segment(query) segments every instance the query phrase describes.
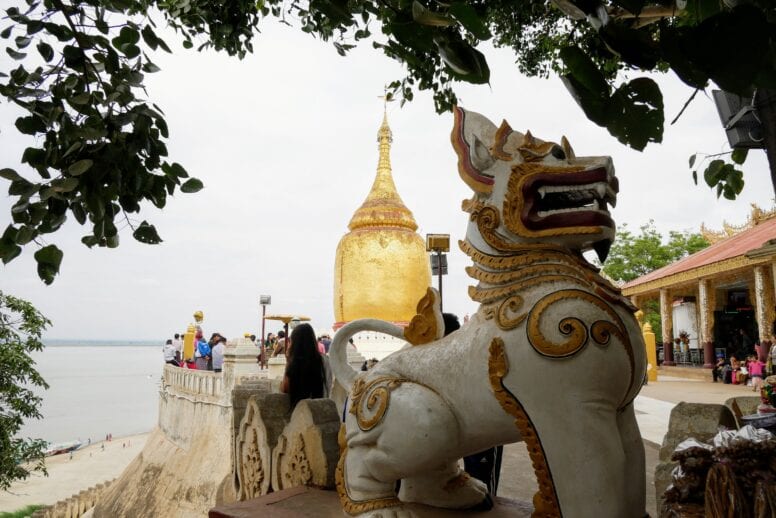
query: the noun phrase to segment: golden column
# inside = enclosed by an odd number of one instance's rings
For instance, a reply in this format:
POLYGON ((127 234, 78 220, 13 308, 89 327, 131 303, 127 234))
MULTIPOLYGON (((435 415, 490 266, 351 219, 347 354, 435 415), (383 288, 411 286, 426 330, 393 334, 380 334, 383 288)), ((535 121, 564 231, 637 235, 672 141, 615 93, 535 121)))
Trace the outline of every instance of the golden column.
POLYGON ((350 231, 340 241, 336 252, 334 282, 334 297, 335 329, 347 322, 361 318, 376 318, 400 324, 407 324, 415 314, 418 301, 422 298, 431 282, 430 267, 423 239, 416 231, 418 227, 411 212, 404 204, 396 189, 393 179, 390 158, 392 134, 385 114, 378 132, 379 154, 376 176, 366 199, 353 215, 348 226, 350 231))
POLYGON ((715 290, 711 283, 711 279, 701 279, 698 285, 699 316, 700 340, 704 353, 704 368, 713 368, 715 363, 713 342, 714 316, 714 311, 716 304, 715 290))
POLYGON ((668 289, 660 289, 660 308, 663 343, 664 358, 663 365, 670 366, 676 365, 673 358, 673 340, 672 307, 668 289))
POLYGON ((766 360, 766 355, 770 348, 772 343, 772 328, 774 320, 774 293, 772 290, 772 284, 767 265, 758 265, 754 267, 754 285, 756 309, 756 318, 758 326, 759 339, 757 342, 761 345, 759 355, 762 361, 766 360))

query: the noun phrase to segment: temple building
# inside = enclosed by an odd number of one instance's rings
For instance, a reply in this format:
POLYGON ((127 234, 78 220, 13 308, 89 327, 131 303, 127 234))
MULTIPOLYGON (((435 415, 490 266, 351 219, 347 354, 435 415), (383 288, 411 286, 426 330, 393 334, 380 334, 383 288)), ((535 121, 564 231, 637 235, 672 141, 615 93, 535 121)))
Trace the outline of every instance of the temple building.
POLYGON ((703 250, 627 283, 622 288, 623 294, 630 297, 639 308, 649 299, 659 299, 664 345, 664 365, 695 364, 710 368, 714 365, 716 354, 734 355, 742 348, 744 332, 754 344, 760 344, 759 353, 763 359, 773 342, 776 329, 776 209, 767 212, 754 205, 747 224, 737 227, 724 223, 724 231, 712 232, 702 225, 701 232, 712 244, 703 250), (686 343, 671 347, 681 333, 686 343))
MULTIPOLYGON (((431 281, 429 260, 422 237, 416 232, 418 227, 411 211, 406 207, 397 191, 393 180, 390 159, 392 133, 385 114, 378 132, 379 156, 375 180, 365 200, 353 215, 348 226, 349 232, 342 237, 336 251, 333 298, 335 319, 334 331, 348 322, 362 318, 375 318, 406 326, 415 314, 417 304, 424 294, 431 281)), ((364 336, 355 338, 357 345, 360 341, 393 340, 389 337, 364 336)))

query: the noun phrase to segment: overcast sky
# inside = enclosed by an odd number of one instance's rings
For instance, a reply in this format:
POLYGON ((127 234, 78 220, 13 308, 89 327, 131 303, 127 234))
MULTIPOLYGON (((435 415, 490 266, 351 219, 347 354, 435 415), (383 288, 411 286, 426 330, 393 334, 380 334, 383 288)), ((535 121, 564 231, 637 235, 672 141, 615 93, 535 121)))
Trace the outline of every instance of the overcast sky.
MULTIPOLYGON (((256 53, 242 61, 221 54, 186 51, 175 41, 173 55, 158 54, 153 58, 163 71, 147 77, 149 97, 165 111, 170 129, 169 156, 206 184, 197 195, 177 194, 162 212, 147 204, 136 218, 154 223, 165 242, 154 247, 137 243, 125 228, 119 249, 88 249, 79 242, 86 229, 70 219, 61 231, 46 238, 66 252, 59 275, 52 286, 46 286, 37 278, 32 245, 2 271, 1 290, 32 301, 53 323, 48 338, 162 340, 185 328, 197 308, 205 312, 205 332, 217 331, 231 337, 260 329, 259 294, 273 296, 268 312, 310 315, 317 330, 329 329, 333 321, 332 287, 335 249, 355 209, 362 203, 373 181, 377 160, 376 134, 382 118, 382 85, 401 77, 401 68, 367 44, 342 59, 330 45, 268 19, 255 45, 256 53)), ((698 230, 701 223, 720 229, 723 220, 743 224, 753 202, 771 208, 774 198, 763 151, 753 152, 745 167, 746 187, 736 203, 718 199, 705 185, 693 186, 687 158, 696 151, 714 153, 728 149, 712 100, 700 93, 676 125, 666 128, 663 145, 650 145, 643 154, 622 146, 603 129, 588 121, 558 79, 529 79, 520 75, 509 52, 485 49, 491 68, 491 85, 457 87, 461 106, 487 116, 497 124, 505 117, 516 131, 529 129, 539 138, 558 141, 566 134, 578 155, 612 155, 621 185, 614 219, 635 228, 653 218, 659 231, 698 230)), ((422 93, 401 109, 396 102, 387 108, 393 134, 392 165, 397 189, 419 225, 418 233, 449 233, 454 243, 463 237, 466 220, 459 203, 471 193, 457 175, 455 155, 448 140, 453 116, 435 114, 430 96, 422 93)), ((445 308, 462 316, 477 310, 465 289, 472 282, 463 271, 469 261, 455 246, 449 257, 449 275, 444 279, 445 308)), ((15 167, 27 142, 12 126, 16 115, 5 105, 0 105, 0 167, 15 167)), ((671 121, 692 92, 670 74, 657 78, 664 92, 666 118, 671 121)), ((0 195, 0 226, 10 222, 10 197, 0 195)), ((276 331, 279 325, 268 322, 268 331, 276 331)))

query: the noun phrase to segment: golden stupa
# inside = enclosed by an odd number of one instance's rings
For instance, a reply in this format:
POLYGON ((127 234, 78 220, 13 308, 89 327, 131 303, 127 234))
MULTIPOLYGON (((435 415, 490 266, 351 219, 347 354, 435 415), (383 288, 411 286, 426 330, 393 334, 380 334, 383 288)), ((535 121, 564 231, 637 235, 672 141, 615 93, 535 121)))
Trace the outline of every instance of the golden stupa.
POLYGON ((392 176, 390 157, 392 134, 385 114, 378 132, 379 156, 376 177, 367 198, 354 214, 348 226, 350 231, 339 242, 336 254, 334 281, 334 295, 335 329, 347 322, 362 318, 375 318, 402 324, 408 323, 415 314, 417 304, 430 284, 430 268, 424 241, 416 231, 418 227, 410 210, 405 206, 396 189, 392 176))

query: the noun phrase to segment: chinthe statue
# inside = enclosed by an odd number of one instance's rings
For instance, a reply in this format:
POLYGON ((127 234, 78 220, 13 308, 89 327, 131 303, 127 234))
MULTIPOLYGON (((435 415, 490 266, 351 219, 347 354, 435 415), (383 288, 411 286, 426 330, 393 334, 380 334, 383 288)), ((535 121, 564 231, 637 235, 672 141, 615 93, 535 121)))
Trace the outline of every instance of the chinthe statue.
POLYGON ((615 235, 615 225, 606 207, 615 205, 618 186, 610 157, 576 157, 565 136, 558 145, 512 130, 505 121, 498 127, 479 114, 456 108, 452 142, 458 157, 459 175, 475 193, 462 207, 471 215, 465 239, 458 244, 474 263, 466 272, 479 283, 468 292, 481 306, 466 326, 446 337, 434 290, 419 305, 420 311, 406 330, 380 320, 357 320, 341 328, 332 345, 332 366, 338 381, 350 391, 337 474, 337 490, 347 515, 377 518, 412 516, 403 503, 417 502, 443 508, 479 507, 491 501, 484 484, 459 470, 458 459, 496 445, 525 441, 540 488, 533 499, 534 517, 645 517, 645 466, 643 447, 632 404, 642 385, 646 368, 644 344, 630 302, 583 257, 582 252, 593 249, 603 262, 615 235), (383 332, 417 344, 396 352, 365 373, 355 372, 346 362, 347 339, 363 330, 383 332))

